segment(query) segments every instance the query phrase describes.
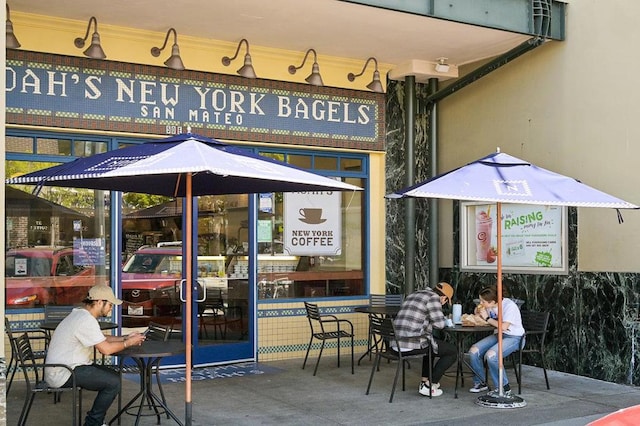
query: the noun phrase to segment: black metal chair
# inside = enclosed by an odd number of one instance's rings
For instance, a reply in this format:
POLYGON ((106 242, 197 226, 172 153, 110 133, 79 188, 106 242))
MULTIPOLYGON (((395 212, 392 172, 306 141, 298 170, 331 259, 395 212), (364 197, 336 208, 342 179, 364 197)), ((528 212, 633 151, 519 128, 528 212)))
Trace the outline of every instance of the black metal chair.
POLYGON ((316 375, 322 353, 327 340, 337 340, 337 366, 340 367, 340 359, 341 339, 350 339, 351 353, 351 373, 354 374, 354 332, 353 325, 349 320, 343 319, 339 319, 333 315, 321 315, 318 306, 312 303, 304 302, 311 331, 311 337, 307 348, 305 357, 302 368, 305 368, 308 356, 314 339, 321 340, 321 345, 313 375, 316 375), (348 330, 344 330, 343 326, 347 326, 348 330))
POLYGON ((550 312, 522 311, 521 314, 523 326, 525 330, 525 335, 523 336, 526 340, 524 345, 520 344, 520 350, 511 354, 511 357, 518 384, 518 394, 521 394, 522 378, 522 370, 523 354, 529 354, 536 353, 540 355, 541 360, 541 364, 544 374, 547 389, 551 389, 550 388, 545 362, 545 354, 544 354, 546 334, 547 334, 550 316, 550 312))
MULTIPOLYGON (((404 294, 370 294, 370 306, 374 307, 377 306, 401 306, 404 299, 404 294)), ((378 342, 373 338, 371 331, 371 323, 369 322, 368 341, 367 343, 368 347, 369 360, 373 352, 371 347, 377 346, 378 342)), ((369 314, 369 320, 370 321, 371 317, 376 317, 380 318, 380 316, 375 314, 369 314)), ((362 356, 358 361, 358 365, 363 358, 362 356)))
MULTIPOLYGON (((426 354, 429 358, 429 379, 431 383, 433 361, 431 348, 429 347, 418 350, 412 350, 411 354, 403 353, 400 349, 396 336, 393 320, 389 318, 381 318, 373 316, 370 320, 370 329, 374 339, 383 343, 379 346, 375 346, 375 360, 371 372, 366 392, 368 396, 375 372, 379 370, 380 360, 384 358, 390 361, 397 361, 397 365, 390 397, 388 402, 392 402, 397 384, 398 376, 402 369, 402 390, 405 391, 405 365, 409 360, 418 358, 422 360, 426 354)), ((431 393, 428 397, 432 398, 431 393)))
POLYGON ((225 302, 221 290, 218 290, 218 294, 213 297, 208 296, 206 301, 198 303, 198 315, 200 336, 204 335, 204 338, 209 338, 207 327, 212 326, 214 330, 214 339, 218 340, 218 332, 220 332, 221 339, 226 339, 227 332, 230 328, 239 327, 242 335, 244 334, 242 309, 238 306, 234 307, 229 307, 225 302))
MULTIPOLYGON (((58 323, 68 316, 71 312, 77 305, 44 305, 44 320, 43 322, 47 323, 49 322, 58 323)), ((51 331, 47 331, 49 339, 51 338, 51 331)))
MULTIPOLYGON (((5 315, 5 331, 9 340, 11 351, 10 361, 7 367, 6 374, 9 378, 8 382, 6 385, 6 395, 9 394, 13 380, 17 370, 20 368, 16 346, 16 341, 17 337, 13 332, 11 323, 5 315)), ((40 346, 44 348, 41 350, 33 350, 33 354, 36 360, 44 360, 46 356, 46 350, 49 340, 45 331, 33 329, 34 330, 25 330, 29 338, 33 343, 40 342, 40 346)))
POLYGON ((75 384, 75 376, 73 369, 63 364, 47 364, 43 362, 39 362, 32 349, 30 339, 27 333, 24 333, 15 339, 15 347, 18 358, 18 363, 23 372, 27 391, 24 404, 18 422, 18 426, 25 425, 36 394, 72 392, 72 425, 77 425, 82 413, 82 389, 75 384), (44 379, 44 368, 60 367, 65 368, 70 371, 73 384, 69 387, 52 388, 44 379))

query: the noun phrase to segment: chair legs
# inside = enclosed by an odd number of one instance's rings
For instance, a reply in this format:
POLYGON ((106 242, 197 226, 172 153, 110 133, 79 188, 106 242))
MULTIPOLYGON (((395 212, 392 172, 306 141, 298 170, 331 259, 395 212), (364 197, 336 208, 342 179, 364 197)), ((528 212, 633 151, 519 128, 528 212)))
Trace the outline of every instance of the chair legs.
POLYGON ((302 369, 305 369, 306 363, 308 358, 309 352, 311 348, 313 340, 313 336, 312 336, 307 347, 306 354, 303 363, 302 369))
MULTIPOLYGON (((389 403, 392 403, 397 385, 398 377, 400 374, 400 370, 402 370, 402 390, 405 391, 406 389, 406 383, 405 364, 409 364, 409 360, 401 359, 397 361, 396 370, 393 381, 392 388, 389 400, 389 403)), ((373 364, 367 388, 365 395, 369 394, 374 375, 376 371, 379 371, 379 367, 380 361, 382 357, 378 351, 373 364)), ((429 382, 432 383, 432 354, 430 351, 428 355, 429 369, 429 382)), ((432 396, 430 393, 429 397, 431 400, 432 396)))
MULTIPOLYGON (((18 426, 23 426, 26 424, 26 420, 30 411, 31 407, 32 404, 35 397, 35 394, 31 393, 25 400, 18 422, 18 426)), ((75 425, 75 418, 73 424, 75 425)))
MULTIPOLYGON (((522 352, 520 351, 518 355, 518 364, 516 368, 516 362, 515 353, 512 354, 512 360, 515 374, 518 385, 518 394, 521 394, 522 380, 522 352)), ((540 353, 541 363, 545 380, 547 390, 551 389, 550 388, 546 367, 545 360, 543 353, 540 353)))
MULTIPOLYGON (((314 370, 313 376, 315 376, 317 372, 322 354, 325 347, 325 339, 321 339, 321 344, 319 352, 314 370)), ((355 373, 354 366, 354 339, 351 335, 351 373, 354 374, 355 373)), ((312 336, 307 347, 305 357, 303 363, 302 369, 305 369, 306 364, 312 344, 314 337, 312 336)), ((337 339, 337 366, 340 367, 340 359, 341 355, 340 351, 341 345, 341 339, 337 339)))
MULTIPOLYGON (((72 401, 72 407, 74 407, 72 411, 72 426, 80 425, 82 420, 82 389, 78 388, 78 395, 76 395, 76 390, 73 390, 72 401), (77 400, 78 411, 75 410, 76 402, 77 400)), ((31 392, 25 400, 17 425, 20 426, 25 426, 27 421, 28 416, 35 398, 36 393, 31 392)))
POLYGON ((11 371, 11 374, 8 382, 6 386, 6 394, 8 397, 12 383, 13 380, 18 367, 18 360, 16 356, 15 358, 13 351, 13 347, 11 356, 10 361, 7 367, 6 372, 7 376, 11 371))

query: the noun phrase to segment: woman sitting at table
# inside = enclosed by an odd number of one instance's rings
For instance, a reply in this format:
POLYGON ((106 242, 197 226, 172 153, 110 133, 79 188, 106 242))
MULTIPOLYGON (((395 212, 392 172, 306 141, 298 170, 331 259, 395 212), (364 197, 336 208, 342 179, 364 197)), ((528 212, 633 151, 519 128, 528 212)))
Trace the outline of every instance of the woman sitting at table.
MULTIPOLYGON (((443 304, 450 303, 454 293, 452 286, 447 283, 441 282, 433 289, 426 289, 414 292, 405 298, 398 314, 394 320, 398 343, 403 354, 411 355, 414 350, 420 351, 424 348, 430 347, 434 357, 438 357, 438 361, 433 365, 431 381, 429 377, 429 355, 424 355, 422 365, 422 377, 419 391, 420 395, 437 397, 443 394, 439 382, 444 373, 457 360, 457 349, 453 344, 433 337, 433 329, 441 329, 445 327, 445 318, 441 308, 443 304)), ((390 349, 397 351, 398 347, 390 349)))
MULTIPOLYGON (((499 395, 499 376, 498 341, 497 331, 498 323, 497 287, 495 285, 481 290, 479 295, 480 303, 474 313, 486 321, 489 325, 497 327, 493 334, 484 338, 473 345, 469 350, 470 364, 474 372, 473 387, 468 391, 476 393, 488 390, 485 374, 484 362, 486 361, 492 381, 495 387, 495 393, 499 395)), ((511 299, 504 297, 502 301, 502 357, 506 357, 518 349, 525 331, 523 327, 519 308, 511 299)), ((506 372, 503 367, 503 395, 509 396, 511 391, 506 372)))

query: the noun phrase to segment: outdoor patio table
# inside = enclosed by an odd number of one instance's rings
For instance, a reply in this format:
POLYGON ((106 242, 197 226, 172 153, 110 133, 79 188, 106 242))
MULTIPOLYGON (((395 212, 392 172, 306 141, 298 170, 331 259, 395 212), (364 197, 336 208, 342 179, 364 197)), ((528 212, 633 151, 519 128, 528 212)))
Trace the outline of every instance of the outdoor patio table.
POLYGON ((140 346, 133 346, 115 354, 120 357, 120 362, 122 365, 123 360, 128 357, 133 359, 137 365, 140 376, 140 391, 110 420, 109 425, 119 419, 123 413, 129 414, 129 410, 139 398, 139 405, 135 406, 137 409, 135 425, 137 426, 143 413, 142 412, 143 407, 147 406, 154 411, 151 414, 156 416, 160 425, 160 415, 165 413, 173 419, 178 425, 184 425, 164 402, 162 398, 153 392, 152 384, 153 370, 153 366, 159 364, 160 360, 165 357, 178 355, 185 352, 185 347, 184 343, 176 341, 146 341, 140 346))
POLYGON ((471 368, 464 358, 464 337, 469 335, 471 333, 489 333, 494 331, 495 327, 489 325, 469 326, 456 325, 452 327, 445 327, 442 331, 452 334, 456 340, 457 352, 456 375, 454 397, 458 399, 458 385, 459 381, 462 377, 463 369, 463 365, 467 364, 467 367, 471 368))
MULTIPOLYGON (((354 309, 355 312, 364 313, 381 317, 386 317, 395 318, 400 310, 400 306, 396 305, 374 306, 367 305, 363 306, 359 306, 354 309)), ((369 340, 369 345, 366 352, 358 359, 358 365, 360 365, 361 360, 368 355, 370 355, 372 350, 376 345, 376 342, 369 340)))

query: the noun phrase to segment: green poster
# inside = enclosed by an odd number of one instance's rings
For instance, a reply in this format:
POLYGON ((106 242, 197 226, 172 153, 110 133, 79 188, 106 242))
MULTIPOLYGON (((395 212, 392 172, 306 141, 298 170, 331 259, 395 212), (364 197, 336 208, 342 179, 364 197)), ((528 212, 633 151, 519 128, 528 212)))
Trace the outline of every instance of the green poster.
POLYGON ((258 242, 272 242, 272 224, 271 220, 258 220, 257 235, 258 242))

